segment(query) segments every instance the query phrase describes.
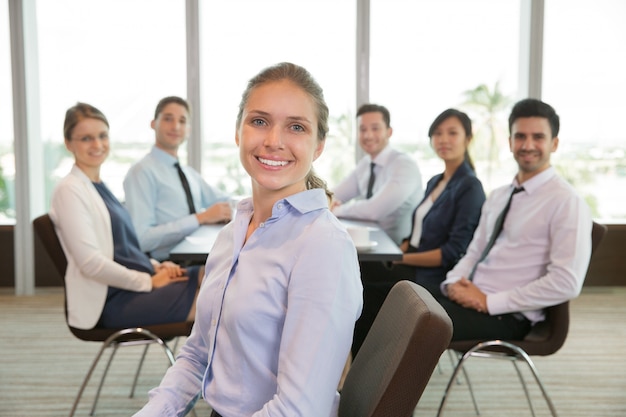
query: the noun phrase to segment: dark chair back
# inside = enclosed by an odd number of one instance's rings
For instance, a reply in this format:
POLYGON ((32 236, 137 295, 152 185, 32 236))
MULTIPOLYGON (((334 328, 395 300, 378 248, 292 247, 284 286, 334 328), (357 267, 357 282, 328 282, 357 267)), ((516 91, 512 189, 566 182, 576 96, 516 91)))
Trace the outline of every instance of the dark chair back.
POLYGON ((448 347, 452 334, 452 323, 446 312, 426 289, 409 281, 400 281, 392 288, 374 322, 348 373, 342 389, 338 417, 411 417, 415 408, 443 351, 448 347))
POLYGON ((61 277, 64 277, 67 269, 67 260, 51 219, 47 213, 36 218, 33 222, 34 231, 40 239, 44 247, 54 264, 61 277))

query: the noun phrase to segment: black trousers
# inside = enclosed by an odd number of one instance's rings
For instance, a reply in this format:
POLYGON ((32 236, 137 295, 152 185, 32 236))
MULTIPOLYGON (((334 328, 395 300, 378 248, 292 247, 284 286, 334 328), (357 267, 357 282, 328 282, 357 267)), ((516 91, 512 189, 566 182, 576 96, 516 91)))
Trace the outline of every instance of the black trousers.
POLYGON ((487 340, 498 339, 521 340, 527 335, 531 328, 531 322, 519 313, 504 314, 498 315, 491 315, 463 307, 455 302, 443 296, 437 297, 437 299, 449 315, 453 323, 453 333, 452 340, 467 340, 482 339, 487 340))
POLYGON ((360 262, 362 285, 363 283, 363 310, 361 316, 356 322, 352 347, 352 354, 354 359, 364 341, 385 299, 393 286, 398 282, 402 280, 409 280, 417 283, 423 286, 435 296, 440 293, 439 286, 440 281, 424 282, 420 282, 417 277, 417 268, 405 265, 390 265, 380 262, 360 262))
POLYGON ((212 411, 210 417, 222 417, 221 415, 214 411, 212 411))

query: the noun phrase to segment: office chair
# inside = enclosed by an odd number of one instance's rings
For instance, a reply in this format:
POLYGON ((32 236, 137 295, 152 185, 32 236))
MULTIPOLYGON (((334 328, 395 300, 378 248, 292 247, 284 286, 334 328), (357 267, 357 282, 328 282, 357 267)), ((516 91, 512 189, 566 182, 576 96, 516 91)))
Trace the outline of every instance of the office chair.
MULTIPOLYGON (((94 415, 99 396, 111 363, 119 347, 141 345, 145 345, 133 382, 129 397, 133 397, 140 371, 149 346, 156 343, 162 347, 170 364, 174 363, 174 354, 164 341, 183 336, 188 336, 194 322, 182 322, 122 329, 96 328, 86 330, 73 327, 67 322, 67 298, 65 304, 65 313, 66 323, 71 333, 80 340, 87 341, 102 342, 102 345, 84 379, 69 415, 73 416, 84 391, 104 351, 108 348, 113 349, 104 370, 91 408, 90 415, 94 415)), ((36 218, 33 223, 34 230, 42 242, 45 249, 52 260, 56 269, 63 278, 64 288, 65 290, 65 274, 67 266, 67 260, 51 220, 47 213, 36 218)))
MULTIPOLYGON (((488 341, 475 340, 463 341, 453 341, 448 348, 456 352, 459 359, 442 398, 437 416, 441 416, 453 384, 459 373, 463 372, 466 379, 476 414, 480 414, 467 373, 464 368, 465 362, 472 357, 492 359, 508 359, 513 363, 528 402, 531 413, 535 417, 535 413, 527 387, 516 361, 524 361, 528 366, 543 396, 552 415, 557 416, 556 410, 539 376, 536 368, 530 356, 546 356, 556 353, 564 344, 568 333, 569 325, 569 301, 546 308, 546 319, 534 325, 528 335, 521 341, 492 340, 488 341)), ((593 222, 591 240, 592 238, 592 256, 607 232, 607 226, 593 222)))
POLYGON ((409 281, 399 281, 392 289, 385 301, 351 366, 342 389, 338 413, 338 417, 411 417, 418 402, 443 351, 448 347, 452 334, 452 322, 445 311, 426 289, 409 281))

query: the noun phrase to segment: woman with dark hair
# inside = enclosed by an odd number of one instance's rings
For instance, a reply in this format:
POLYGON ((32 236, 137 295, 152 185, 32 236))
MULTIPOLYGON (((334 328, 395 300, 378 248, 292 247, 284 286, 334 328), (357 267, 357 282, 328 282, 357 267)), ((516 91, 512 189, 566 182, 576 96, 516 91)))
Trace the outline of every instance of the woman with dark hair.
POLYGON ((240 103, 235 135, 242 165, 251 177, 252 197, 238 203, 235 219, 221 231, 207 259, 207 273, 200 292, 194 329, 158 388, 151 391, 150 401, 136 416, 184 416, 199 392, 213 409, 212 416, 336 416, 339 397, 337 386, 350 349, 354 326, 362 305, 362 290, 355 247, 345 229, 330 211, 324 182, 312 172, 312 163, 322 153, 328 130, 328 110, 320 87, 305 69, 290 63, 282 63, 266 69, 250 80, 240 103))
POLYGON ((367 262, 362 263, 361 270, 364 289, 364 309, 361 318, 357 321, 352 352, 355 356, 386 296, 393 285, 400 280, 410 280, 423 286, 435 295, 440 294, 439 284, 445 279, 446 272, 451 269, 463 255, 471 240, 478 223, 485 194, 480 180, 476 177, 473 165, 468 152, 468 148, 472 135, 472 126, 469 117, 464 113, 455 109, 447 109, 434 120, 428 132, 431 144, 437 155, 444 163, 444 172, 434 176, 428 181, 425 196, 416 208, 413 215, 413 227, 407 233, 400 246, 404 258, 390 266, 381 263, 367 262))

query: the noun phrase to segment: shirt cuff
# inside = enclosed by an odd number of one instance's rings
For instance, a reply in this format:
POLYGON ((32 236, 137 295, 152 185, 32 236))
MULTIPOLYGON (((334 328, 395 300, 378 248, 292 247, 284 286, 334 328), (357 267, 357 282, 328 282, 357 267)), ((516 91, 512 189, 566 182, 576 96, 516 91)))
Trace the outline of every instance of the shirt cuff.
POLYGON ((506 292, 499 292, 501 293, 490 294, 486 296, 486 300, 488 309, 490 315, 496 315, 503 314, 511 312, 507 307, 508 296, 506 292))

